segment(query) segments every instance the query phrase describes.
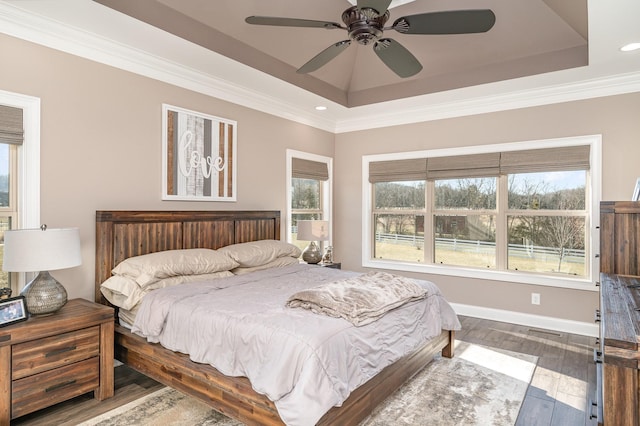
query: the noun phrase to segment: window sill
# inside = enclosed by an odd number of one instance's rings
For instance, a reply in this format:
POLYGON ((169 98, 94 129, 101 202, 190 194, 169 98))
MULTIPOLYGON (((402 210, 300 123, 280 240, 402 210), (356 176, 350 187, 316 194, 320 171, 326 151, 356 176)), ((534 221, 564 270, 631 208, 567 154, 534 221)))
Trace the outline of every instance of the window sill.
POLYGON ((484 270, 446 265, 429 265, 383 260, 363 260, 363 267, 367 267, 392 270, 452 276, 498 281, 505 281, 516 284, 526 284, 583 290, 590 291, 598 291, 598 289, 591 280, 584 278, 577 278, 558 276, 558 277, 539 274, 531 274, 506 271, 484 270))

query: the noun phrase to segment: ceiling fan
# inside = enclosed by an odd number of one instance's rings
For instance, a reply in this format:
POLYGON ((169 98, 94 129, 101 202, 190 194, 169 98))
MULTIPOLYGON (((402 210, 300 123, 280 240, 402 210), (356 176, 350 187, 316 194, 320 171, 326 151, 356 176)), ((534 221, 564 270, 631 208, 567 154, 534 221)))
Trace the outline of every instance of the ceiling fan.
POLYGON ((261 25, 332 29, 346 29, 350 38, 333 44, 318 54, 296 71, 302 74, 309 73, 319 69, 340 54, 354 41, 363 45, 373 44, 374 52, 389 68, 402 78, 411 77, 422 70, 422 66, 412 53, 394 39, 382 37, 385 30, 392 29, 403 34, 431 35, 436 34, 464 34, 485 32, 491 29, 495 22, 495 14, 489 9, 432 12, 400 17, 389 27, 384 26, 390 16, 389 7, 391 0, 358 0, 356 5, 345 10, 342 14, 343 25, 333 22, 281 17, 250 16, 245 19, 248 24, 261 25))

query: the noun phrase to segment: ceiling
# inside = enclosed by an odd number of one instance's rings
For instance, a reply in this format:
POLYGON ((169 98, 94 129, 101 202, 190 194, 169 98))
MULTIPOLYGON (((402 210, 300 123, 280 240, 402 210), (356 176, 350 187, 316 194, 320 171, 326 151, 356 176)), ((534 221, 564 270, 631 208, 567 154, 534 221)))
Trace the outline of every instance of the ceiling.
POLYGON ((227 99, 234 96, 247 99, 229 99, 261 110, 280 109, 275 114, 338 132, 469 113, 560 101, 557 97, 565 87, 563 100, 591 96, 606 89, 611 93, 640 90, 640 52, 620 53, 619 46, 640 39, 640 6, 636 0, 617 0, 615 9, 608 0, 399 0, 393 2, 388 27, 399 17, 427 12, 467 9, 491 9, 496 16, 496 25, 486 33, 458 35, 407 35, 388 29, 383 34, 403 44, 423 65, 422 71, 411 77, 399 78, 374 54, 372 47, 353 43, 343 53, 315 72, 300 75, 296 70, 329 45, 348 38, 346 30, 248 25, 243 19, 251 15, 300 18, 341 23, 341 13, 352 5, 346 0, 213 0, 0 0, 0 31, 116 66, 189 87, 227 99), (319 103, 329 107, 326 113, 311 111, 319 103))
POLYGON ((386 67, 374 53, 371 45, 365 46, 354 43, 335 59, 315 72, 302 76, 295 71, 318 53, 335 43, 349 38, 346 31, 338 29, 256 26, 245 23, 245 18, 252 15, 309 19, 341 23, 341 13, 352 5, 346 0, 245 1, 231 0, 206 1, 200 0, 165 0, 141 1, 117 0, 95 0, 100 3, 171 33, 346 106, 351 107, 512 78, 588 65, 587 0, 417 0, 391 9, 390 26, 398 17, 427 12, 464 9, 491 9, 497 17, 495 26, 487 33, 456 35, 407 35, 388 29, 384 35, 402 43, 423 65, 423 70, 415 76, 403 79, 386 67))

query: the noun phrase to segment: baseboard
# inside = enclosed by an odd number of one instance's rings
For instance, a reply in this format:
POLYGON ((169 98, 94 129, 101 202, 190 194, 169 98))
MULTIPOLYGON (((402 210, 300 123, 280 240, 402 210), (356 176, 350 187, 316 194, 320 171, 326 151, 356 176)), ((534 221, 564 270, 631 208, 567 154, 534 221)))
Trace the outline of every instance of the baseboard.
POLYGON ((563 319, 503 310, 462 304, 450 303, 458 315, 460 315, 492 320, 556 331, 595 337, 599 336, 599 328, 597 324, 593 323, 588 323, 563 319))

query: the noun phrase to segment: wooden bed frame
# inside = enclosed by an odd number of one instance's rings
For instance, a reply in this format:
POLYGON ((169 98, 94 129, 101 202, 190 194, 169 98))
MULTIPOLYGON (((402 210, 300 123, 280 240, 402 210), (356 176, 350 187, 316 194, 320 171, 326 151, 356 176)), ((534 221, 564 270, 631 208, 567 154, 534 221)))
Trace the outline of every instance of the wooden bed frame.
MULTIPOLYGON (((280 239, 280 213, 276 211, 96 211, 96 268, 95 301, 109 305, 100 292, 100 284, 110 277, 112 268, 126 258, 164 250, 195 248, 218 248, 231 244, 266 239, 280 239)), ((165 349, 161 345, 148 343, 145 339, 133 334, 126 328, 115 324, 115 355, 118 360, 138 371, 166 385, 198 398, 225 415, 250 425, 283 425, 273 401, 254 391, 247 378, 225 376, 209 365, 191 362, 188 356, 165 349)), ((370 413, 375 407, 427 364, 440 352, 446 357, 453 357, 454 331, 443 330, 441 334, 420 349, 386 368, 376 376, 353 392, 341 407, 333 407, 320 420, 318 425, 356 425, 370 413)))

